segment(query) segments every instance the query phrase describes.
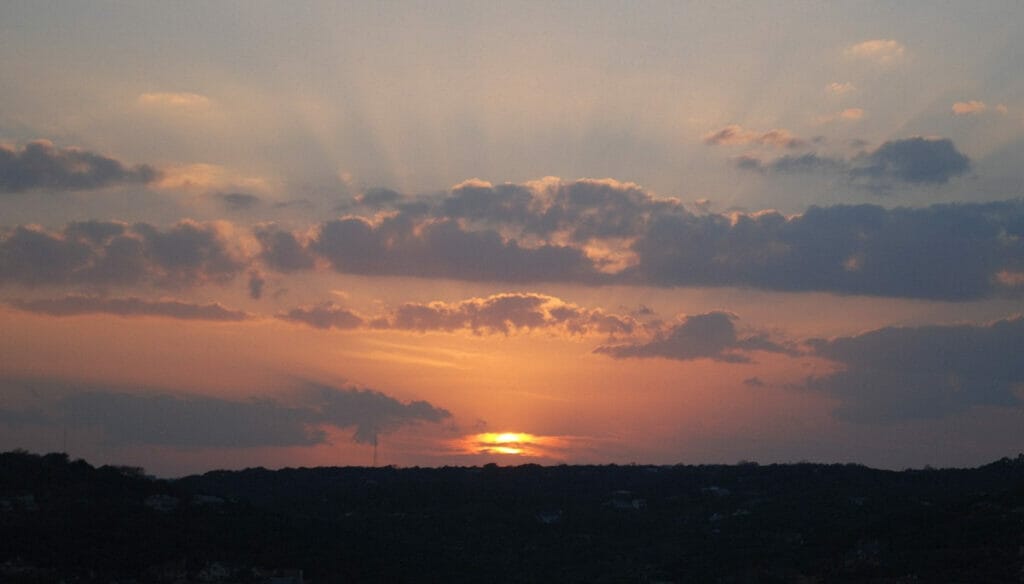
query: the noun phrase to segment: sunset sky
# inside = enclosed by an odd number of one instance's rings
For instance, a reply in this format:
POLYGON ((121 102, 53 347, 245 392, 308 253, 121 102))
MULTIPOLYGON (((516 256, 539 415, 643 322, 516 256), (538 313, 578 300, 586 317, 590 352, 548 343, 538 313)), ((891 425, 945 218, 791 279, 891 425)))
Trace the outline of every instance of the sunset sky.
POLYGON ((886 468, 977 465, 1024 450, 1024 61, 1024 4, 1006 3, 254 2, 7 2, 0 3, 0 450, 66 451, 94 463, 131 464, 165 477, 220 468, 373 464, 418 465, 609 463, 855 462, 886 468))

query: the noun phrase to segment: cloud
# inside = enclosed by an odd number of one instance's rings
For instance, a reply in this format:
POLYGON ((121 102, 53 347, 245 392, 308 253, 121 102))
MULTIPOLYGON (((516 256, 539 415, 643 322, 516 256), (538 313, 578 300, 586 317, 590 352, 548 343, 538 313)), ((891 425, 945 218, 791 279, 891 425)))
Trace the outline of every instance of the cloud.
POLYGON ((609 336, 634 334, 641 326, 633 317, 608 313, 600 309, 588 309, 544 294, 512 292, 492 295, 484 298, 473 298, 455 302, 405 303, 373 317, 365 317, 332 303, 294 309, 277 317, 284 320, 306 324, 317 328, 346 330, 364 327, 380 329, 422 332, 439 332, 469 331, 475 334, 510 334, 521 331, 538 330, 558 331, 572 335, 599 334, 609 336))
POLYGON ((70 295, 62 298, 27 300, 18 299, 9 301, 9 305, 19 310, 54 316, 70 316, 90 314, 107 314, 130 317, 135 316, 151 316, 187 320, 233 321, 241 321, 250 318, 246 312, 228 309, 217 303, 201 305, 169 300, 151 301, 133 297, 123 298, 104 298, 92 296, 70 295))
POLYGON ((971 167, 969 159, 957 149, 951 140, 919 137, 885 142, 851 170, 852 176, 884 180, 895 180, 909 183, 928 184, 941 184, 969 171, 971 167))
POLYGON ((424 401, 415 401, 404 403, 377 391, 366 389, 343 389, 317 384, 307 384, 306 390, 314 402, 314 421, 338 427, 354 427, 353 440, 359 443, 376 444, 379 434, 390 433, 404 426, 424 422, 437 423, 452 416, 450 412, 424 401))
POLYGON ((639 262, 620 275, 621 281, 658 286, 741 286, 788 291, 823 291, 849 294, 951 300, 964 300, 988 297, 1001 293, 1013 293, 1008 286, 997 281, 996 275, 1002 271, 1019 272, 1024 268, 1024 200, 993 203, 938 205, 922 208, 886 208, 872 205, 812 207, 801 215, 789 217, 770 211, 749 214, 672 216, 660 218, 632 246, 639 262))
POLYGON ((973 100, 966 102, 955 102, 952 106, 952 112, 957 116, 977 114, 985 111, 987 107, 985 103, 980 101, 973 100))
POLYGON ((854 44, 844 50, 844 54, 848 57, 868 60, 883 64, 895 63, 903 59, 906 51, 905 46, 897 41, 889 39, 873 39, 854 44))
POLYGON ((192 192, 203 194, 230 193, 234 192, 247 193, 255 192, 266 193, 272 190, 272 184, 266 179, 261 177, 244 175, 225 167, 207 163, 197 163, 177 166, 169 166, 162 169, 160 179, 154 182, 154 186, 165 190, 192 192))
POLYGON ((249 294, 251 298, 256 300, 261 299, 266 282, 266 281, 260 273, 256 271, 250 272, 248 284, 249 294))
POLYGON ((315 257, 307 248, 293 233, 279 228, 272 223, 255 227, 254 233, 262 248, 260 257, 270 268, 284 273, 314 268, 315 263, 315 257))
POLYGON ((332 303, 327 303, 317 306, 296 308, 277 316, 283 320, 304 324, 321 329, 335 329, 348 330, 362 327, 366 324, 363 318, 353 311, 340 307, 332 303))
POLYGON ((133 230, 142 236, 145 255, 153 267, 163 273, 157 277, 176 282, 197 283, 207 281, 224 281, 232 278, 245 267, 245 262, 230 247, 228 234, 224 233, 224 224, 214 223, 201 223, 187 220, 178 223, 164 232, 151 225, 143 223, 133 224, 133 230))
POLYGON ((694 360, 703 358, 732 363, 750 363, 749 352, 762 351, 794 354, 792 349, 771 341, 764 333, 740 337, 737 333, 734 323, 737 317, 729 312, 715 311, 709 313, 687 316, 680 322, 657 334, 654 339, 646 342, 603 346, 596 348, 593 352, 607 355, 617 359, 658 357, 677 360, 694 360))
POLYGON ((21 150, 0 144, 0 192, 15 193, 36 190, 48 190, 67 191, 99 189, 112 186, 150 183, 160 178, 160 172, 148 165, 126 166, 117 160, 78 148, 58 148, 48 141, 40 140, 27 143, 21 150))
POLYGON ((747 130, 738 125, 733 124, 715 132, 710 133, 704 136, 703 141, 706 145, 712 146, 725 145, 746 145, 750 144, 790 148, 805 146, 805 141, 792 135, 789 131, 782 129, 773 129, 766 132, 747 130))
POLYGON ((516 239, 507 239, 494 230, 469 230, 453 219, 417 220, 402 213, 374 223, 362 217, 348 217, 323 223, 308 247, 325 259, 337 272, 367 275, 394 275, 451 278, 460 280, 514 282, 564 281, 591 282, 599 280, 601 276, 583 251, 575 247, 545 243, 532 247, 521 246, 516 239))
POLYGON ((474 298, 458 302, 406 303, 387 314, 373 320, 372 327, 416 331, 421 332, 467 330, 477 334, 509 334, 518 330, 557 329, 572 334, 630 335, 640 326, 632 317, 607 313, 599 309, 587 309, 547 295, 532 293, 505 293, 482 298, 474 298))
POLYGON ((873 151, 859 154, 851 158, 838 158, 809 153, 796 156, 785 155, 769 161, 750 156, 741 156, 733 161, 737 168, 762 172, 773 172, 795 174, 821 173, 843 175, 853 184, 883 193, 897 183, 927 185, 945 184, 955 177, 965 174, 971 169, 971 160, 958 150, 953 142, 948 139, 914 137, 886 142, 873 151))
POLYGON ((400 202, 406 200, 405 196, 393 190, 384 188, 371 188, 360 194, 356 195, 354 199, 357 204, 373 209, 380 209, 393 207, 400 202))
POLYGON ((859 108, 847 108, 838 113, 838 117, 844 120, 859 120, 863 118, 865 113, 863 109, 859 108))
POLYGON ((1024 271, 1002 270, 995 274, 995 279, 1000 285, 1012 288, 1024 287, 1024 271))
POLYGON ((150 445, 190 449, 199 448, 243 448, 309 446, 327 443, 326 427, 353 428, 353 440, 359 443, 375 443, 378 435, 422 422, 437 423, 451 416, 450 412, 424 401, 402 402, 375 390, 337 387, 309 382, 300 383, 294 403, 288 404, 270 398, 255 398, 239 401, 184 393, 127 388, 109 388, 93 385, 59 381, 6 379, 0 381, 5 393, 25 388, 40 398, 36 407, 24 410, 0 410, 0 425, 35 423, 41 425, 100 428, 107 442, 115 446, 150 445))
POLYGON ((151 93, 143 93, 138 96, 137 101, 141 106, 191 110, 200 109, 204 109, 210 106, 211 100, 207 97, 199 94, 186 92, 153 92, 151 93))
POLYGON ((69 223, 60 231, 49 231, 33 226, 20 226, 0 233, 0 284, 49 285, 85 284, 101 286, 136 284, 146 282, 168 287, 228 282, 245 267, 247 261, 231 239, 227 225, 222 223, 203 223, 187 220, 162 230, 148 223, 129 224, 112 221, 90 221, 69 223))
POLYGON ((658 199, 636 184, 608 179, 581 179, 573 181, 563 181, 553 177, 546 178, 519 185, 509 184, 494 186, 483 181, 474 180, 455 185, 447 197, 442 199, 433 212, 434 217, 456 218, 518 229, 522 234, 547 237, 557 233, 564 234, 575 242, 606 238, 628 238, 638 234, 653 215, 683 212, 684 205, 676 199, 658 199))
POLYGON ((810 378, 806 387, 831 394, 841 403, 835 413, 838 418, 859 423, 890 423, 903 420, 947 417, 977 407, 1020 407, 1021 401, 1015 394, 1024 384, 1024 361, 1020 357, 1024 348, 1024 319, 1020 316, 984 325, 949 325, 910 327, 886 327, 854 336, 809 342, 817 356, 834 361, 843 368, 833 373, 810 378))
MULTIPOLYGON (((578 192, 558 186, 548 211, 533 210, 539 194, 519 202, 523 189, 473 186, 482 201, 470 204, 461 190, 449 200, 457 200, 458 218, 414 216, 401 212, 374 221, 350 216, 323 224, 306 244, 289 232, 268 230, 257 235, 264 244, 263 259, 271 267, 282 270, 313 266, 315 255, 325 258, 337 272, 519 282, 541 281, 669 286, 741 286, 784 291, 814 291, 962 301, 1020 291, 996 278, 1000 272, 1019 273, 1024 263, 1024 246, 1021 239, 1024 205, 1021 201, 933 206, 915 209, 888 209, 873 205, 812 207, 805 214, 788 217, 772 211, 691 214, 680 205, 642 197, 620 188, 597 189, 587 183, 580 192, 590 195, 604 193, 610 199, 578 197, 578 192), (607 240, 631 260, 623 267, 606 273, 585 251, 590 244, 572 238, 577 232, 579 238, 630 233, 630 237, 607 240), (527 249, 498 231, 544 225, 549 234, 527 249), (617 208, 637 209, 626 224, 605 223, 604 213, 617 208), (575 229, 568 218, 578 219, 582 227, 575 229), (557 235, 566 243, 550 245, 557 235), (561 209, 551 218, 549 209, 561 209)), ((745 160, 763 172, 863 174, 856 179, 868 185, 898 178, 928 184, 952 173, 951 165, 919 165, 915 160, 937 144, 948 153, 953 146, 923 139, 893 142, 849 161, 810 153, 763 163, 753 157, 745 160)))
POLYGON ((261 197, 245 193, 234 192, 230 193, 220 193, 212 195, 223 204, 225 208, 231 211, 244 211, 258 206, 262 201, 261 197))
POLYGON ((821 173, 830 174, 849 170, 849 165, 846 161, 812 153, 795 156, 788 155, 777 158, 765 167, 759 163, 761 169, 766 168, 772 171, 781 173, 804 174, 821 173))
POLYGON ((631 261, 626 252, 627 241, 643 232, 654 216, 686 213, 684 205, 676 199, 658 199, 638 185, 606 179, 583 179, 567 182, 551 177, 523 184, 494 185, 477 180, 457 184, 449 193, 415 200, 389 191, 374 199, 374 210, 381 211, 372 217, 350 215, 322 224, 312 236, 288 233, 270 225, 256 231, 263 246, 263 258, 270 267, 283 271, 311 268, 316 256, 323 258, 338 272, 374 275, 404 275, 515 282, 562 281, 599 282, 631 261))
MULTIPOLYGON (((539 282, 675 287, 684 286, 736 286, 785 291, 816 291, 893 297, 964 300, 1023 293, 1011 275, 1024 272, 1024 203, 1019 200, 889 209, 874 205, 811 207, 802 215, 785 216, 774 211, 689 212, 679 201, 657 199, 635 187, 583 184, 573 188, 553 187, 548 209, 518 216, 492 210, 469 219, 391 211, 371 218, 347 216, 296 233, 268 223, 252 229, 260 248, 248 252, 248 234, 227 223, 185 221, 163 229, 144 223, 131 224, 109 221, 74 222, 53 231, 29 224, 0 231, 0 285, 110 287, 149 284, 168 288, 226 283, 243 274, 312 270, 321 266, 342 273, 529 284, 539 282)), ((865 185, 893 175, 925 184, 951 172, 900 160, 902 155, 883 147, 854 159, 841 160, 810 153, 763 162, 750 156, 743 163, 764 173, 850 173, 857 168, 865 185)))
POLYGON ((849 82, 831 82, 826 87, 826 91, 835 95, 842 95, 856 90, 855 85, 849 82))

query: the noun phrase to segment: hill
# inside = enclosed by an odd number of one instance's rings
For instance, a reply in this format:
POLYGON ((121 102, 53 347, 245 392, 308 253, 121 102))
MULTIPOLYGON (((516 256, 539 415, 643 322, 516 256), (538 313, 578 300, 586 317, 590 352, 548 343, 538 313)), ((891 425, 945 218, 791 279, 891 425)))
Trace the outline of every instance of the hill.
POLYGON ((818 464, 677 466, 553 466, 410 468, 309 468, 270 470, 216 471, 174 480, 156 480, 135 467, 95 467, 62 454, 36 455, 12 451, 0 455, 0 580, 7 582, 359 582, 364 581, 533 582, 1017 582, 1024 574, 1024 455, 972 469, 881 471, 857 465, 818 464))

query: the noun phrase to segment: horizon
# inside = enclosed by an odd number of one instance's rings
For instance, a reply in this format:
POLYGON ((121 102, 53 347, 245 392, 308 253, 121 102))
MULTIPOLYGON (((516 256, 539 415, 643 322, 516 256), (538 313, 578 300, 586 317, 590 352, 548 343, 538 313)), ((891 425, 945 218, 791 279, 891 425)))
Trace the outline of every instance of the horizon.
POLYGON ((69 464, 82 462, 94 469, 111 468, 150 480, 171 482, 212 473, 238 473, 250 471, 277 472, 282 471, 351 470, 483 470, 492 468, 513 469, 522 467, 557 468, 598 467, 631 468, 656 468, 661 469, 680 468, 710 468, 717 467, 746 468, 808 466, 826 466, 856 467, 864 470, 897 473, 912 473, 954 471, 972 471, 1006 462, 1012 463, 1024 461, 1024 453, 1019 453, 1015 456, 1006 456, 973 466, 951 466, 937 467, 929 465, 899 469, 880 468, 853 462, 831 462, 802 460, 764 463, 748 460, 734 462, 704 463, 687 463, 683 462, 659 464, 621 463, 593 463, 583 464, 516 462, 515 457, 499 459, 507 463, 495 462, 467 465, 424 466, 380 465, 376 466, 350 465, 286 466, 272 467, 256 466, 237 468, 215 468, 196 473, 176 476, 161 476, 149 473, 144 467, 111 463, 95 465, 84 459, 71 457, 65 452, 36 453, 21 449, 0 452, 0 455, 13 455, 43 458, 59 456, 69 464))
POLYGON ((1024 7, 1014 1, 944 6, 775 2, 759 5, 451 3, 221 3, 214 5, 7 3, 0 7, 0 243, 0 450, 62 451, 95 464, 123 464, 174 477, 220 468, 385 465, 420 467, 540 464, 731 464, 741 460, 863 464, 872 468, 977 467, 1024 449, 1024 82, 1019 75, 1024 7))

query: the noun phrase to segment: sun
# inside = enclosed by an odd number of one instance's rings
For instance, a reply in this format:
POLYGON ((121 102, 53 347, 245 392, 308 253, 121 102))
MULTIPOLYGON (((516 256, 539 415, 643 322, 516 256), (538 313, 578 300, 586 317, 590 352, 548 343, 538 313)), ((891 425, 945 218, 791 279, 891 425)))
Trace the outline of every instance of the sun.
POLYGON ((498 455, 534 459, 561 460, 569 443, 565 436, 557 436, 541 435, 523 432, 507 432, 472 433, 453 441, 453 445, 459 452, 469 455, 498 455))
POLYGON ((469 437, 476 451, 480 453, 486 453, 512 455, 522 455, 528 452, 530 446, 537 441, 537 437, 529 433, 511 432, 504 432, 500 433, 482 433, 469 437))

